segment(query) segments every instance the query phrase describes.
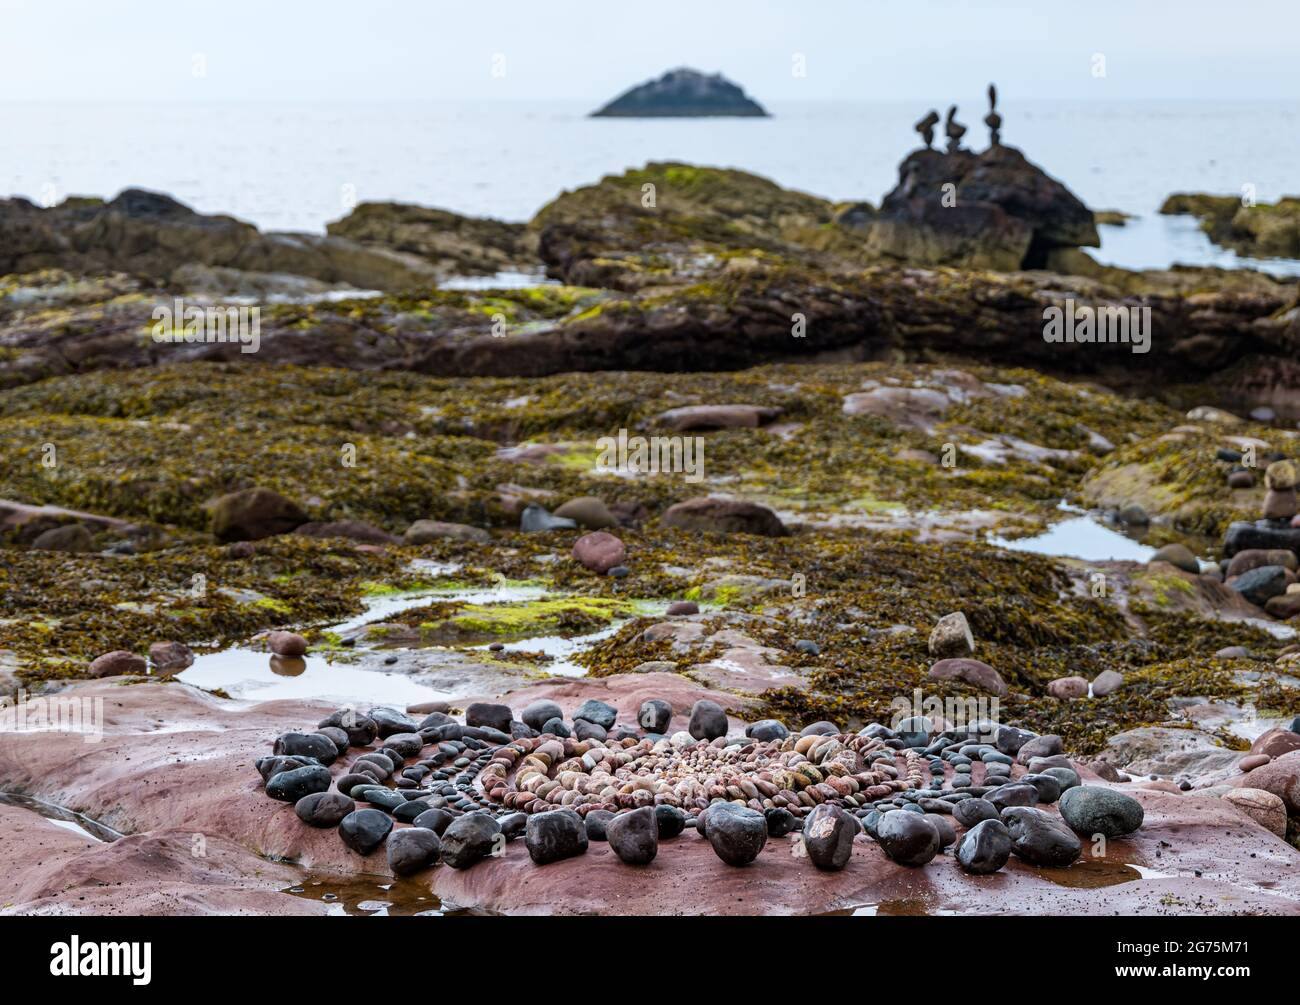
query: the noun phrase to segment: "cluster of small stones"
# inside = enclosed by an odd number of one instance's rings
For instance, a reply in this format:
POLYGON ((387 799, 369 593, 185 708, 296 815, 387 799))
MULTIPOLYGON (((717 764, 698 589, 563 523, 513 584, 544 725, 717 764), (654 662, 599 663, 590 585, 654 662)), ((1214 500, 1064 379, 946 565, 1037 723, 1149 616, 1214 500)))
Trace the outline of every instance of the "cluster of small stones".
MULTIPOLYGON (((346 846, 366 856, 385 843, 392 871, 404 876, 439 863, 466 869, 523 835, 533 862, 543 864, 586 852, 590 840, 606 841, 624 863, 638 866, 654 859, 660 841, 694 827, 725 863, 740 867, 755 860, 768 839, 797 833, 809 860, 819 869, 844 869, 856 838, 874 839, 891 861, 921 867, 954 843, 959 866, 978 875, 1000 870, 1012 854, 1036 866, 1067 866, 1081 854, 1080 833, 1123 837, 1142 824, 1141 804, 1111 789, 1085 786, 1062 752, 1060 738, 989 723, 938 732, 924 716, 906 720, 895 730, 877 723, 851 734, 823 721, 794 736, 774 719, 751 724, 743 737, 726 738, 726 713, 709 701, 693 708, 690 730, 668 736, 615 727, 616 709, 595 701, 583 705, 570 730, 554 704, 541 701, 522 713, 547 731, 516 720, 507 705, 471 705, 464 725, 438 710, 419 723, 392 709, 340 710, 323 719, 315 733, 285 733, 276 740, 273 755, 257 760, 269 796, 292 803, 307 825, 337 828, 346 846), (351 747, 368 747, 335 782, 328 767, 351 747), (1061 801, 1060 817, 1037 808, 1061 801), (1014 778, 1017 762, 1029 771, 1014 778), (965 829, 959 842, 954 822, 965 829)), ((639 721, 667 724, 665 702, 643 704, 639 721)))
POLYGON ((691 813, 703 810, 715 801, 728 801, 761 812, 784 808, 797 818, 824 802, 859 809, 904 790, 922 787, 924 758, 912 751, 903 751, 900 765, 882 738, 857 734, 818 734, 765 741, 696 740, 685 732, 670 737, 579 743, 549 735, 515 740, 493 753, 478 779, 492 802, 530 814, 567 806, 584 815, 596 810, 618 811, 665 804, 691 813), (514 786, 508 779, 514 770, 514 786))

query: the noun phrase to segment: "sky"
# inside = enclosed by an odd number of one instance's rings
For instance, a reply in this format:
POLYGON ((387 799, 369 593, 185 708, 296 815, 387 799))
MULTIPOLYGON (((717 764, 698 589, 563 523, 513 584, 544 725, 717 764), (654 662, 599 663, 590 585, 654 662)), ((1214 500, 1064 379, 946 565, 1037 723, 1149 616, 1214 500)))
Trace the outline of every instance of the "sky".
POLYGON ((724 73, 761 102, 808 100, 932 100, 979 92, 992 79, 1007 98, 1257 100, 1300 99, 1300 70, 1294 57, 1300 32, 1300 4, 1292 0, 778 0, 368 0, 0 0, 0 100, 582 100, 596 105, 676 65, 724 73))

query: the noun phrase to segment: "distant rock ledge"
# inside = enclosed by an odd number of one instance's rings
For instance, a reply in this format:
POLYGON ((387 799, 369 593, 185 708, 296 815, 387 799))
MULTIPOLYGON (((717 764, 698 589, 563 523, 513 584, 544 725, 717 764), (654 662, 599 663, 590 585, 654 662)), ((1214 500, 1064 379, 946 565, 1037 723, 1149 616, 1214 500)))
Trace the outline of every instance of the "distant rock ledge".
POLYGON ((668 72, 659 78, 634 87, 593 113, 591 117, 766 117, 770 114, 755 101, 748 97, 740 87, 718 74, 709 75, 687 68, 680 68, 668 72))

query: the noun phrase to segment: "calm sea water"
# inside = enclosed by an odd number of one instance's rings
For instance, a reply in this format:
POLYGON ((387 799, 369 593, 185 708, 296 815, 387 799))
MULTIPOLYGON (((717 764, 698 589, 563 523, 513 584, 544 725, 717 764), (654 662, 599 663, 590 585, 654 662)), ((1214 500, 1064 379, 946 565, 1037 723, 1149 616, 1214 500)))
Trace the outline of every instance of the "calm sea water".
MULTIPOLYGON (((771 119, 592 120, 589 103, 388 103, 32 104, 0 103, 0 195, 22 194, 41 202, 74 194, 110 196, 130 185, 168 192, 202 211, 228 213, 268 229, 317 231, 344 214, 351 200, 398 200, 523 221, 556 194, 650 160, 670 159, 750 170, 792 187, 837 200, 865 199, 875 203, 895 184, 898 160, 917 143, 910 125, 928 109, 920 102, 773 104, 771 119)), ((1142 218, 1124 228, 1105 228, 1100 259, 1132 267, 1163 267, 1174 263, 1238 265, 1233 254, 1214 249, 1190 220, 1158 217, 1154 210, 1173 191, 1236 193, 1251 184, 1261 202, 1300 192, 1300 103, 1100 103, 1024 102, 1005 106, 1003 141, 1019 147, 1095 209, 1120 209, 1142 218)), ((985 146, 984 107, 972 104, 958 114, 976 148, 985 146)), ((1275 271, 1300 273, 1300 262, 1272 262, 1275 271)))

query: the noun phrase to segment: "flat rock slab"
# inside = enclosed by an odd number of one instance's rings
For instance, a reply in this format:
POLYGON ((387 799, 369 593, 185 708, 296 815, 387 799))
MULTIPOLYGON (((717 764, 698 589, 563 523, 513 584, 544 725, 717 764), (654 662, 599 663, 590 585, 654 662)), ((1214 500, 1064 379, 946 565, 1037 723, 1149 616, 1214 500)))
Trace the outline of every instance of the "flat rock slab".
MULTIPOLYGON (((0 733, 0 790, 20 792, 78 811, 129 836, 107 845, 67 830, 26 809, 0 806, 0 901, 10 913, 320 913, 324 905, 281 892, 311 873, 348 877, 389 875, 382 852, 363 859, 344 847, 336 833, 304 826, 288 805, 268 799, 252 763, 282 731, 313 727, 332 708, 320 702, 280 701, 255 704, 219 699, 180 683, 124 684, 110 679, 73 685, 63 695, 104 700, 104 736, 95 744, 66 733, 0 733)), ((509 844, 505 854, 462 872, 440 867, 412 878, 452 907, 511 913, 799 914, 859 910, 877 913, 1300 914, 1300 852, 1215 797, 1118 785, 1143 804, 1147 820, 1136 836, 1110 841, 1103 861, 1084 859, 1067 870, 1032 869, 1014 859, 1002 873, 976 878, 961 873, 949 852, 918 871, 889 862, 874 843, 859 837, 843 872, 820 873, 800 852, 797 838, 771 839, 755 863, 739 870, 723 863, 693 830, 664 841, 650 866, 625 867, 607 847, 594 842, 586 854, 538 868, 520 841, 509 844)), ((629 674, 591 680, 546 682, 506 696, 517 711, 538 698, 553 698, 568 711, 592 696, 611 702, 629 722, 647 697, 667 697, 682 720, 696 698, 728 699, 673 674, 629 674)), ((354 750, 331 767, 337 776, 361 753, 354 750)))

